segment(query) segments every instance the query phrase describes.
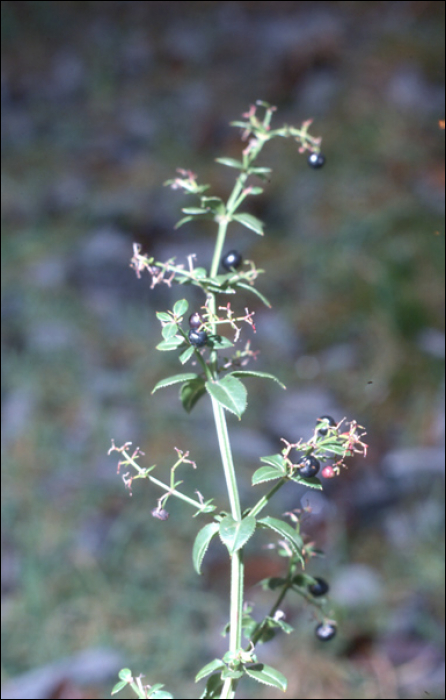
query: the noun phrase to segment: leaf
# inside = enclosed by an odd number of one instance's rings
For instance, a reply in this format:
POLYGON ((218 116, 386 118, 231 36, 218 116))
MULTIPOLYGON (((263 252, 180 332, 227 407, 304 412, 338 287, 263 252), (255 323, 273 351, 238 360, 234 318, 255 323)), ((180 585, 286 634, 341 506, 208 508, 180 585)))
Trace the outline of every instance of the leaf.
POLYGON ((260 457, 260 461, 270 465, 276 468, 282 475, 286 475, 286 462, 282 454, 275 454, 270 456, 260 457))
POLYGON ((301 537, 291 525, 279 519, 267 516, 258 521, 258 524, 262 527, 270 529, 278 534, 289 543, 296 554, 301 555, 301 549, 303 545, 303 542, 301 537))
POLYGON ((247 675, 259 682, 279 689, 285 692, 287 688, 287 680, 284 675, 275 669, 265 664, 258 663, 250 666, 245 666, 245 668, 247 675))
POLYGON ((172 320, 172 319, 171 315, 165 312, 156 312, 156 315, 159 320, 163 322, 168 322, 169 324, 172 320))
POLYGON ((226 515, 220 523, 219 528, 219 534, 222 541, 227 548, 231 556, 236 552, 243 547, 253 534, 256 528, 256 518, 253 516, 248 516, 237 522, 231 515, 226 515))
POLYGON ((215 214, 221 215, 225 214, 225 206, 223 200, 219 197, 213 196, 208 197, 201 197, 201 201, 203 206, 209 207, 210 210, 215 214))
POLYGON ((272 172, 272 169, 268 167, 259 167, 255 166, 257 167, 250 167, 249 169, 249 173, 252 174, 260 175, 264 175, 268 174, 272 172))
POLYGON ((185 373, 183 374, 174 375, 165 379, 161 380, 156 384, 151 393, 154 394, 158 390, 165 387, 182 382, 198 378, 198 376, 194 373, 185 373))
POLYGON ((242 414, 245 410, 247 405, 247 392, 245 387, 242 382, 236 378, 229 375, 217 381, 206 381, 206 389, 213 398, 225 408, 235 414, 240 418, 242 414))
POLYGON ((215 161, 221 164, 225 165, 229 167, 236 168, 241 170, 245 169, 242 162, 232 158, 228 158, 224 157, 222 158, 216 158, 215 161))
POLYGON ((158 344, 156 348, 161 351, 171 351, 176 349, 184 342, 184 338, 180 336, 175 335, 173 337, 163 341, 158 344))
POLYGON ((201 700, 212 700, 220 698, 221 693, 223 686, 223 682, 220 674, 213 674, 208 680, 204 691, 200 697, 201 700))
POLYGON ((232 347, 234 346, 234 343, 225 337, 219 336, 220 340, 215 340, 211 339, 209 343, 212 343, 212 348, 215 349, 222 349, 232 347))
POLYGON ((180 392, 180 399, 185 410, 189 413, 198 401, 206 392, 204 379, 197 377, 189 380, 182 385, 180 392))
POLYGON ((114 685, 111 692, 111 695, 113 695, 119 692, 125 687, 129 684, 125 681, 120 681, 114 685))
POLYGON ((194 219, 193 218, 192 216, 187 216, 185 217, 184 217, 175 224, 174 228, 177 229, 186 223, 194 219))
POLYGON ((264 191, 264 189, 260 187, 251 187, 249 191, 249 194, 252 195, 259 195, 263 193, 264 191))
POLYGON ((263 378, 267 378, 271 379, 276 382, 284 389, 286 389, 286 387, 278 378, 273 375, 268 373, 248 370, 236 370, 232 372, 231 371, 230 376, 240 377, 238 376, 249 376, 263 378))
POLYGON ((319 490, 323 489, 322 485, 320 481, 317 477, 309 477, 305 478, 297 475, 290 478, 295 482, 305 486, 319 490))
POLYGON ((190 346, 179 356, 179 360, 181 364, 185 364, 190 358, 194 353, 194 346, 190 346))
POLYGON ((183 299, 176 301, 173 308, 173 312, 175 316, 180 317, 184 315, 187 311, 189 307, 187 300, 183 299))
POLYGON ((177 324, 175 323, 169 323, 162 327, 162 335, 165 340, 169 340, 171 338, 176 335, 177 329, 177 324))
POLYGON ((188 215, 192 215, 193 216, 198 215, 209 214, 208 210, 206 209, 195 207, 190 207, 188 208, 184 208, 183 207, 182 212, 188 215))
POLYGON ((269 466, 261 467, 254 472, 252 476, 252 486, 262 483, 276 479, 281 478, 281 473, 274 467, 269 466))
POLYGON ((263 223, 258 219, 252 215, 247 213, 242 213, 238 214, 233 214, 232 219, 237 221, 246 227, 252 230, 258 234, 263 236, 263 223))
POLYGON ((251 292, 255 295, 269 308, 271 308, 271 304, 265 296, 258 291, 255 287, 244 282, 237 282, 236 287, 241 288, 247 290, 251 292))
POLYGON ((150 693, 149 694, 149 698, 153 698, 155 700, 173 700, 173 695, 165 691, 161 690, 150 693))
POLYGON ((336 442, 326 444, 318 445, 318 451, 330 452, 333 454, 342 456, 345 452, 345 446, 336 442))
POLYGON ((219 523, 213 522, 204 526, 198 533, 195 539, 193 547, 193 554, 192 552, 194 567, 198 574, 201 574, 201 565, 206 552, 212 539, 217 533, 219 530, 219 523))
POLYGON ((225 665, 221 659, 215 659, 204 666, 203 666, 197 674, 195 678, 195 682, 197 682, 213 672, 225 668, 225 665))

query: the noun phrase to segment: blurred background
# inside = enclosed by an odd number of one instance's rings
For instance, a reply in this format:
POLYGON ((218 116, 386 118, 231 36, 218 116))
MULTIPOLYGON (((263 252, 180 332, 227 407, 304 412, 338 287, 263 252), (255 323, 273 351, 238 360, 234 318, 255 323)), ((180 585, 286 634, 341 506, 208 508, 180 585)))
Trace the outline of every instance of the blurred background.
MULTIPOLYGON (((199 468, 183 467, 184 491, 219 497, 218 507, 227 507, 213 427, 205 398, 189 416, 182 411, 175 386, 151 396, 154 383, 179 369, 174 355, 154 351, 161 332, 155 314, 186 295, 193 308, 203 302, 194 290, 151 289, 148 275, 138 281, 129 266, 134 240, 159 260, 196 253, 201 265, 209 266, 215 230, 190 224, 174 231, 181 209, 196 202, 162 185, 179 167, 191 169, 222 198, 231 193, 234 171, 213 162, 218 156, 240 156, 240 132, 228 125, 259 98, 278 106, 273 125, 313 119, 312 136, 322 136, 326 167, 312 171, 292 141, 276 139, 265 148, 258 164, 274 168, 264 194, 249 201, 245 209, 266 222, 265 238, 233 224, 227 243, 265 270, 258 287, 274 304, 270 311, 248 297, 238 301, 256 311, 256 369, 277 373, 289 389, 284 393, 273 383, 249 380, 250 405, 241 423, 229 416, 229 427, 245 506, 254 499, 248 483, 260 456, 280 451, 280 437, 309 439, 319 414, 353 418, 366 427, 369 452, 316 496, 291 484, 276 500, 272 514, 311 505, 302 530, 327 552, 307 570, 331 583, 330 609, 341 625, 336 639, 324 646, 314 638, 315 614, 299 598, 290 598, 284 609, 296 632, 259 648, 259 658, 289 676, 289 698, 444 698, 444 122, 444 2, 69 2, 2 2, 2 698, 107 698, 119 669, 126 665, 150 683, 163 681, 176 697, 196 698, 195 671, 227 648, 220 633, 227 620, 227 563, 218 541, 210 547, 201 579, 193 572, 190 546, 203 523, 181 502, 169 502, 170 518, 164 523, 149 516, 160 494, 148 482, 135 481, 132 498, 116 473, 117 453, 107 456, 111 438, 142 447, 147 465, 158 464, 157 476, 165 480, 176 457, 173 446, 190 451, 199 468)), ((283 563, 260 536, 253 540, 247 563, 247 595, 259 620, 273 600, 254 583, 280 571, 283 563)), ((271 688, 245 684, 238 697, 279 697, 271 688)))

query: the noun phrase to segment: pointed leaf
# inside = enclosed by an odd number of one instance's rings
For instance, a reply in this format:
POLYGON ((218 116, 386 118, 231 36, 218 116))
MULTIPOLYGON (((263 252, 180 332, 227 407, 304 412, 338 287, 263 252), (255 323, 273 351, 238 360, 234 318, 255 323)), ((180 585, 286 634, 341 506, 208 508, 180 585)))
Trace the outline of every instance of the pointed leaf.
POLYGON ((218 340, 213 340, 213 339, 209 342, 212 344, 212 348, 215 349, 222 349, 232 347, 234 346, 234 343, 227 338, 221 336, 220 335, 218 340))
POLYGON ((252 516, 248 516, 237 522, 231 515, 227 515, 220 523, 219 530, 220 537, 222 541, 228 549, 230 556, 243 547, 253 534, 256 527, 256 519, 252 516))
POLYGON ((268 174, 272 172, 272 169, 268 167, 259 167, 255 166, 257 167, 250 167, 249 169, 249 173, 252 174, 260 175, 264 175, 268 174))
POLYGON ((301 549, 303 545, 303 542, 301 537, 291 525, 279 519, 268 516, 259 520, 258 522, 261 527, 267 528, 273 530, 289 543, 295 553, 301 555, 301 549))
POLYGON ((172 322, 171 322, 162 327, 162 335, 165 340, 169 340, 171 338, 176 335, 177 329, 177 324, 172 322))
POLYGON ((239 214, 233 214, 232 219, 237 221, 246 227, 252 230, 259 235, 263 235, 263 223, 253 215, 246 213, 241 213, 239 214))
POLYGON ((259 682, 276 688, 285 692, 287 688, 287 680, 285 676, 275 669, 265 664, 258 663, 250 666, 245 666, 245 668, 247 675, 259 682))
POLYGON ((175 316, 180 317, 184 315, 187 312, 189 305, 187 301, 188 300, 182 299, 175 302, 173 309, 175 316))
POLYGON ((219 163, 225 165, 229 167, 236 168, 241 170, 245 169, 242 162, 232 158, 228 158, 224 157, 222 158, 216 158, 215 160, 219 163))
POLYGON ((165 312, 156 312, 156 315, 159 320, 166 323, 166 322, 169 323, 173 320, 172 319, 171 315, 165 312))
POLYGON ((320 481, 317 477, 309 477, 305 478, 297 475, 292 477, 292 480, 302 485, 319 490, 323 489, 322 485, 320 481))
POLYGON ((209 394, 219 403, 225 408, 240 417, 246 408, 247 404, 247 392, 242 382, 235 377, 227 376, 217 381, 207 381, 205 386, 209 394))
POLYGON ((174 228, 177 229, 186 223, 193 220, 193 217, 191 216, 187 216, 185 217, 184 217, 175 224, 174 228))
POLYGON ((190 207, 188 208, 184 208, 183 207, 182 212, 188 215, 193 215, 191 216, 207 214, 209 213, 207 209, 200 208, 196 207, 190 207))
POLYGON ((278 378, 273 375, 268 373, 255 371, 245 370, 236 370, 232 372, 231 371, 230 376, 240 377, 241 376, 249 376, 263 378, 267 378, 271 379, 276 382, 284 389, 286 389, 286 387, 278 378))
POLYGON ((198 533, 195 539, 193 547, 193 559, 194 567, 198 574, 201 574, 201 565, 205 554, 213 537, 216 535, 219 530, 219 523, 213 522, 204 526, 198 533))
POLYGON ((197 682, 211 673, 218 670, 225 668, 225 665, 221 659, 215 659, 204 666, 203 666, 197 674, 195 678, 195 682, 197 682))
POLYGON ((193 408, 197 402, 206 392, 204 379, 197 377, 190 380, 183 384, 180 391, 180 399, 185 410, 189 413, 193 408))
POLYGON ((252 484, 253 486, 258 484, 277 479, 284 477, 275 467, 268 466, 264 466, 256 470, 252 476, 252 484))
POLYGON ((190 346, 179 356, 179 360, 181 364, 185 364, 190 358, 194 353, 194 346, 190 346))
POLYGON ((174 384, 179 383, 198 378, 198 375, 194 373, 185 373, 183 374, 174 375, 165 379, 161 380, 156 384, 151 393, 153 394, 160 389, 174 384))
POLYGON ((184 338, 176 335, 168 339, 163 341, 156 346, 157 349, 161 351, 171 351, 176 349, 184 342, 184 338))
POLYGON ((125 687, 129 684, 125 681, 120 681, 114 685, 111 691, 111 695, 113 695, 119 692, 125 687))
POLYGON ((282 475, 286 475, 286 462, 282 454, 275 454, 270 456, 260 457, 260 461, 270 465, 276 468, 282 475))
POLYGON ((255 287, 244 282, 237 282, 236 287, 242 288, 251 292, 255 295, 269 308, 271 308, 271 304, 265 296, 258 291, 255 287))
POLYGON ((200 697, 200 700, 212 700, 220 698, 221 693, 223 686, 223 682, 220 674, 213 674, 207 681, 205 689, 200 697))

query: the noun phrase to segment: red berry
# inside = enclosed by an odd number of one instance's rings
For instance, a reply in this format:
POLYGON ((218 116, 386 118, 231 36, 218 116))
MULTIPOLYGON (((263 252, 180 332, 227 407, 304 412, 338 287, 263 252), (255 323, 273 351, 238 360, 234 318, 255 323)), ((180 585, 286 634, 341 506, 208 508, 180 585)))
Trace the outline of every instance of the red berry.
POLYGON ((336 473, 332 466, 328 466, 324 467, 321 473, 322 477, 327 478, 327 479, 332 478, 336 476, 336 473))

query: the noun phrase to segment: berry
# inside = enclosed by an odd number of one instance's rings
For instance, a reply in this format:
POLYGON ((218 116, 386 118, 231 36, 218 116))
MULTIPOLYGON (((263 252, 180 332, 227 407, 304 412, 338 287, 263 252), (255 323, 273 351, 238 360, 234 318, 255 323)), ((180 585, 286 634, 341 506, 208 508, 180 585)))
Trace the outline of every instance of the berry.
POLYGON ((327 478, 332 478, 336 476, 336 473, 332 466, 325 466, 321 473, 322 477, 327 478))
POLYGON ((322 436, 326 436, 328 432, 328 427, 336 427, 337 423, 331 416, 325 415, 318 418, 317 423, 317 431, 318 435, 322 436))
POLYGON ((203 347, 207 344, 208 340, 208 334, 204 331, 198 331, 194 329, 190 329, 188 336, 189 342, 194 346, 198 348, 203 347))
POLYGON ((314 457, 310 455, 310 456, 305 457, 301 464, 303 464, 299 470, 299 475, 303 477, 313 477, 319 472, 320 466, 320 462, 314 457))
POLYGON ((242 263, 242 257, 240 253, 235 250, 231 250, 222 258, 221 263, 226 270, 231 271, 236 268, 240 267, 242 263))
POLYGON ((328 641, 332 639, 336 635, 337 629, 334 624, 329 622, 321 623, 315 628, 315 633, 318 639, 322 641, 328 641))
POLYGON ((201 326, 203 322, 201 317, 199 313, 195 312, 189 318, 189 324, 191 329, 196 330, 201 326))
POLYGON ((308 163, 312 168, 317 169, 321 168, 325 163, 325 156, 321 153, 312 152, 308 157, 308 163))
POLYGON ((328 592, 329 588, 328 583, 323 579, 315 576, 316 583, 309 585, 308 589, 314 597, 319 597, 324 595, 328 592))

